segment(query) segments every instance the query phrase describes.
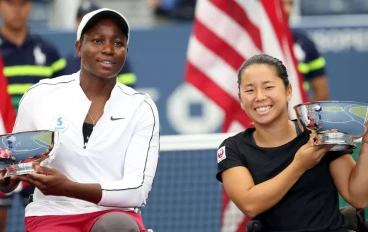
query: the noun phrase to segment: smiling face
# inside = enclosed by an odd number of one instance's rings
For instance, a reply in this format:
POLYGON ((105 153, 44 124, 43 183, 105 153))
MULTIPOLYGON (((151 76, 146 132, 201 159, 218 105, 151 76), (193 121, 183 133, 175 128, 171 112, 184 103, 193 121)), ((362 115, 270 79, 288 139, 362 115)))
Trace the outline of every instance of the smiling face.
POLYGON ((287 103, 291 98, 291 87, 290 85, 286 88, 282 79, 278 76, 275 68, 266 64, 253 64, 244 69, 241 74, 241 78, 239 88, 240 92, 239 95, 241 102, 241 107, 253 121, 255 125, 266 125, 274 122, 283 117, 288 117, 288 112, 287 103))
POLYGON ((126 36, 118 25, 113 19, 106 18, 98 21, 86 31, 83 34, 80 40, 76 42, 76 48, 77 52, 81 57, 81 66, 82 72, 89 73, 92 75, 107 79, 116 77, 123 67, 127 54, 128 49, 126 36))

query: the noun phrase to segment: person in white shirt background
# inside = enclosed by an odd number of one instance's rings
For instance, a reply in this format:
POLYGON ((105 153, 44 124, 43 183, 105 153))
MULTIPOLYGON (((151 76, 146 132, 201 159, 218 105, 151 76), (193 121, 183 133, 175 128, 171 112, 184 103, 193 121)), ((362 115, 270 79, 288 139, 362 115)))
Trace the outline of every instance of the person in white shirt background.
POLYGON ((141 215, 137 211, 145 205, 156 173, 159 153, 159 120, 156 106, 149 96, 138 92, 131 88, 117 82, 116 76, 123 67, 128 51, 130 27, 124 16, 113 10, 104 8, 85 15, 78 29, 75 46, 78 54, 81 58, 81 72, 52 79, 46 79, 33 86, 24 96, 21 101, 15 126, 13 132, 41 130, 53 130, 57 135, 57 140, 53 153, 45 163, 35 164, 36 172, 26 175, 1 178, 0 190, 4 192, 12 192, 21 181, 25 181, 36 186, 32 202, 27 205, 25 213, 25 230, 30 232, 53 231, 83 232, 124 231, 146 231, 141 215))

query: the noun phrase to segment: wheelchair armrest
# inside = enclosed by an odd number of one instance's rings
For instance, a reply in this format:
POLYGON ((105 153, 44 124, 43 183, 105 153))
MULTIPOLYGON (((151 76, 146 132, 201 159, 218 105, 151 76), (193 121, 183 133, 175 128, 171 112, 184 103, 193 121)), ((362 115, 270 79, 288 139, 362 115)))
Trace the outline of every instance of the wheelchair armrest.
POLYGON ((366 220, 365 213, 364 209, 354 208, 350 206, 345 207, 341 208, 340 209, 341 213, 344 215, 349 222, 349 224, 348 229, 351 230, 361 232, 368 232, 368 221, 366 220))
POLYGON ((357 210, 354 208, 350 206, 348 206, 340 208, 340 211, 344 216, 347 220, 349 224, 348 229, 350 230, 357 231, 358 229, 358 223, 357 210))
POLYGON ((359 232, 368 232, 368 221, 366 219, 365 213, 365 209, 356 209, 356 213, 358 224, 358 228, 359 232))

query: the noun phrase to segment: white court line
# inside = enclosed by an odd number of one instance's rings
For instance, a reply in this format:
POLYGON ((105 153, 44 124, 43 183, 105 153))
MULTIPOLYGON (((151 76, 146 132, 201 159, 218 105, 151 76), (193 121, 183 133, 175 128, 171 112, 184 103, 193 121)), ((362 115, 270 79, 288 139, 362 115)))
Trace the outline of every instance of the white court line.
MULTIPOLYGON (((364 127, 365 127, 365 125, 354 119, 352 116, 348 115, 346 111, 345 110, 348 106, 349 107, 354 106, 354 104, 344 107, 344 112, 346 115, 353 119, 353 121, 355 121, 364 127)), ((350 110, 350 108, 349 109, 349 113, 351 113, 350 110)))

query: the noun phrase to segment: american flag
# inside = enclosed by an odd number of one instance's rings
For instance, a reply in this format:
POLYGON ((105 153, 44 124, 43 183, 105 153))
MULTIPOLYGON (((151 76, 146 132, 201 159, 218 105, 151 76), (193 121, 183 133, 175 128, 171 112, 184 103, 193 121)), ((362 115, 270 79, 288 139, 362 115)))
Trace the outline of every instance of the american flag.
POLYGON ((7 80, 3 72, 4 67, 3 65, 3 61, 1 55, 0 56, 0 135, 6 133, 8 133, 12 131, 16 116, 14 111, 13 104, 12 106, 10 95, 8 94, 7 87, 7 80))
MULTIPOLYGON (((223 132, 232 132, 239 131, 252 125, 250 120, 241 109, 238 99, 237 72, 241 65, 246 59, 258 54, 265 53, 278 58, 283 61, 288 70, 290 82, 293 87, 293 97, 289 103, 291 119, 295 117, 292 106, 307 101, 307 96, 302 87, 302 77, 297 70, 297 63, 293 53, 293 39, 287 22, 282 10, 281 0, 197 0, 196 10, 193 31, 189 42, 185 78, 187 82, 193 85, 219 106, 225 113, 225 119, 223 127, 223 132)), ((223 196, 221 232, 244 232, 247 219, 230 200, 223 190, 223 196)))

